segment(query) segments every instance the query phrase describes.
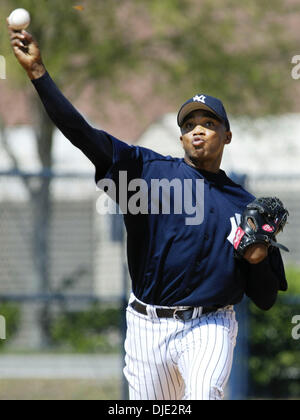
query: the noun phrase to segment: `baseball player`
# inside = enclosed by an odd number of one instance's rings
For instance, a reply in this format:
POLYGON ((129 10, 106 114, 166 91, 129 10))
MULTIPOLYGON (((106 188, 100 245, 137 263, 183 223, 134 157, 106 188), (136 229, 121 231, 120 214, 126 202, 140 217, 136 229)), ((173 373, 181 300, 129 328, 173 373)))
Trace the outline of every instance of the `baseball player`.
POLYGON ((107 179, 113 181, 118 191, 116 200, 119 204, 126 188, 128 208, 123 212, 127 233, 127 250, 129 270, 132 282, 132 292, 127 310, 126 364, 124 372, 128 381, 131 399, 144 400, 216 400, 224 398, 224 389, 230 374, 238 327, 233 306, 240 302, 245 294, 262 310, 267 310, 274 305, 279 290, 287 290, 287 285, 283 264, 276 236, 284 226, 288 212, 277 198, 256 198, 230 179, 220 168, 224 147, 231 142, 232 135, 226 112, 220 100, 205 94, 196 94, 179 108, 177 120, 181 132, 180 138, 184 151, 184 159, 164 156, 145 148, 129 145, 101 130, 91 127, 63 95, 52 80, 43 63, 38 45, 31 35, 24 31, 17 33, 9 29, 13 50, 20 64, 24 67, 52 121, 72 143, 82 151, 96 167, 96 181, 107 179), (132 182, 139 183, 139 204, 143 211, 129 211, 134 198, 132 182), (162 189, 153 201, 149 194, 160 181, 169 182, 168 195, 162 189), (166 212, 163 207, 166 194, 173 203, 166 212), (191 209, 200 210, 193 220, 191 209), (184 197, 184 206, 179 206, 181 197, 184 197))

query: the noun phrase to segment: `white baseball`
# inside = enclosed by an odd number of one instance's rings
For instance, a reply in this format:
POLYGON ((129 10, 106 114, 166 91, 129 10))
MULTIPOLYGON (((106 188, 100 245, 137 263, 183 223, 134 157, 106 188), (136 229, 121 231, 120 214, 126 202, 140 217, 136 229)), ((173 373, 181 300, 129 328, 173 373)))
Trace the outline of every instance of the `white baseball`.
POLYGON ((30 15, 28 11, 22 8, 18 8, 13 11, 8 18, 9 25, 15 30, 21 30, 25 29, 29 26, 30 22, 30 15))

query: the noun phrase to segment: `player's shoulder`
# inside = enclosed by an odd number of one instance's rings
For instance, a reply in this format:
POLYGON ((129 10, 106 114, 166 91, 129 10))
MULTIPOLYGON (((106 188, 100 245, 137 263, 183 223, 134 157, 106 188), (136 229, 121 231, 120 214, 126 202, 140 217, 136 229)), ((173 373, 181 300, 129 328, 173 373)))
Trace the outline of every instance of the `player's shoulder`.
POLYGON ((233 186, 231 187, 236 188, 240 190, 246 195, 247 195, 253 199, 255 199, 255 195, 254 197, 246 188, 247 182, 247 177, 246 175, 233 173, 228 174, 223 171, 224 177, 226 178, 227 182, 227 184, 233 186))
POLYGON ((144 164, 149 163, 155 162, 163 164, 173 163, 176 164, 180 164, 180 163, 182 159, 174 157, 170 155, 163 155, 151 149, 146 148, 141 146, 136 146, 138 152, 142 157, 144 164))
POLYGON ((224 172, 225 183, 227 188, 230 189, 231 194, 235 195, 238 200, 240 201, 243 206, 245 206, 254 200, 255 200, 256 197, 245 188, 247 188, 246 184, 246 179, 247 179, 245 175, 230 174, 228 175, 224 172))
POLYGON ((114 153, 114 162, 137 160, 144 162, 143 164, 154 162, 164 162, 168 163, 173 162, 179 162, 180 160, 179 158, 175 158, 169 155, 165 156, 151 149, 147 148, 137 145, 128 143, 121 140, 106 132, 102 131, 103 135, 107 136, 110 140, 112 144, 114 153))

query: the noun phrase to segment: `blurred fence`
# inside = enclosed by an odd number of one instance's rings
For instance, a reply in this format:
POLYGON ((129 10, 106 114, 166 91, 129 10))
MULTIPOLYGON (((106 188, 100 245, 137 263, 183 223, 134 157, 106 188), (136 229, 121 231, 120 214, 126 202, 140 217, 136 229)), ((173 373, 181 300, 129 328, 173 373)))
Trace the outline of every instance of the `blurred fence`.
MULTIPOLYGON (((5 347, 7 351, 16 352, 58 347, 70 351, 93 352, 118 352, 122 357, 125 325, 120 313, 124 313, 129 285, 128 274, 126 265, 122 218, 118 216, 100 216, 96 210, 96 202, 99 196, 93 181, 93 174, 33 174, 14 172, 0 173, 0 197, 1 203, 0 222, 0 313, 6 310, 10 322, 10 316, 14 326, 5 347), (46 238, 47 245, 40 254, 47 266, 47 283, 42 279, 38 266, 36 247, 36 226, 34 219, 37 194, 33 192, 39 189, 40 183, 45 177, 51 179, 50 187, 51 201, 47 214, 49 224, 46 238), (91 326, 87 337, 79 339, 71 331, 79 333, 87 325, 91 326), (19 318, 13 317, 16 313, 16 307, 19 314, 19 318), (10 312, 10 304, 15 305, 10 312)), ((290 249, 290 253, 283 253, 284 261, 289 264, 299 265, 300 257, 300 248, 299 237, 300 223, 298 215, 300 211, 300 176, 286 177, 257 176, 246 180, 246 186, 255 196, 274 195, 280 197, 290 212, 289 224, 279 239, 290 249)), ((231 386, 231 396, 246 397, 248 390, 247 385, 248 377, 247 366, 248 346, 247 339, 248 329, 247 310, 243 306, 239 309, 240 333, 237 350, 237 366, 244 367, 233 371, 231 386)), ((45 235, 45 230, 40 226, 41 234, 45 235)))
POLYGON ((1 302, 17 302, 21 313, 18 331, 14 338, 7 343, 9 349, 37 349, 47 344, 42 330, 48 329, 50 320, 41 318, 50 317, 62 310, 73 311, 86 310, 95 303, 124 304, 120 299, 124 299, 124 262, 123 229, 118 216, 114 221, 111 216, 100 216, 96 211, 96 202, 98 195, 91 174, 34 174, 12 172, 0 174, 0 198, 1 202, 0 221, 0 294, 1 302), (40 182, 47 177, 51 179, 49 193, 51 201, 43 219, 43 215, 38 215, 41 221, 39 227, 34 219, 37 213, 36 208, 39 204, 37 190, 41 187, 40 182), (39 259, 44 261, 44 277, 40 270, 39 259))

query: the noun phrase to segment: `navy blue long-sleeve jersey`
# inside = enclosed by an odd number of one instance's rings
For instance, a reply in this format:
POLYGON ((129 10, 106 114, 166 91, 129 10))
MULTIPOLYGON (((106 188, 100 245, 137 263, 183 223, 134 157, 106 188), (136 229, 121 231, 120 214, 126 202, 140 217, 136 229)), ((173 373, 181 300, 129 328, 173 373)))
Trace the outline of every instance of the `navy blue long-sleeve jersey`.
MULTIPOLYGON (((240 302, 245 292, 261 309, 269 309, 275 302, 278 290, 286 290, 287 286, 282 259, 278 249, 271 247, 267 258, 256 266, 234 258, 232 242, 239 218, 248 203, 255 197, 228 178, 222 169, 216 174, 196 169, 187 164, 184 159, 163 156, 151 150, 137 146, 128 145, 105 132, 92 127, 86 121, 62 94, 47 72, 42 78, 32 81, 51 119, 67 138, 86 155, 96 168, 96 180, 112 179, 119 190, 115 201, 120 202, 120 197, 134 180, 142 180, 145 190, 141 199, 148 200, 145 211, 136 214, 124 211, 124 219, 127 231, 127 250, 129 271, 131 276, 133 292, 138 299, 149 304, 168 306, 224 306, 240 302), (204 194, 201 204, 202 214, 201 221, 194 223, 189 210, 182 206, 180 212, 172 211, 163 215, 162 206, 163 195, 158 195, 157 211, 151 211, 153 202, 150 198, 153 188, 153 180, 166 181, 171 185, 175 181, 184 186, 187 179, 191 184, 191 206, 197 206, 197 190, 201 184, 204 194), (120 186, 120 174, 126 173, 126 183, 120 186)), ((175 189, 169 188, 169 201, 175 206, 175 189)), ((133 192, 127 191, 127 200, 133 197, 133 192)))

